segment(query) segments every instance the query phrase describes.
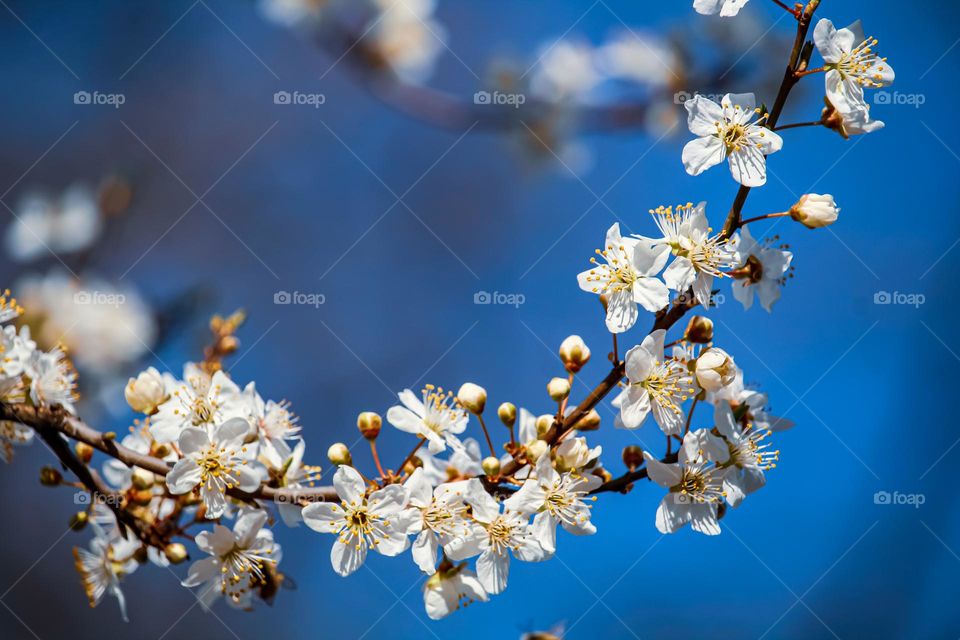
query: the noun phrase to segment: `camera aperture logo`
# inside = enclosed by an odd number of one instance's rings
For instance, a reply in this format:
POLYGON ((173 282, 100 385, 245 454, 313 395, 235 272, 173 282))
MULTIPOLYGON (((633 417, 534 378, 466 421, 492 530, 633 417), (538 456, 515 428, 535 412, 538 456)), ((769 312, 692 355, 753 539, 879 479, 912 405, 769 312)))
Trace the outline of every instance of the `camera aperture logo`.
POLYGON ((481 105, 511 106, 518 110, 526 101, 526 96, 521 93, 509 93, 498 91, 489 92, 487 91, 479 91, 474 94, 474 104, 481 105))
POLYGON ((877 291, 874 295, 874 304, 879 305, 913 306, 914 308, 918 308, 925 303, 925 295, 921 293, 907 293, 896 291, 892 292, 884 291, 877 291))
POLYGON ((917 109, 924 105, 926 101, 926 94, 918 93, 905 93, 897 91, 876 91, 873 97, 873 102, 877 105, 901 105, 912 106, 917 109))
POLYGON ((74 304, 79 305, 88 305, 109 306, 118 307, 126 302, 126 297, 124 294, 112 292, 106 292, 91 290, 82 290, 74 293, 73 300, 74 304))
POLYGON ((273 300, 274 304, 281 305, 300 305, 311 306, 318 308, 325 303, 325 295, 321 293, 311 292, 302 292, 296 291, 290 292, 281 290, 274 293, 273 300))
POLYGON ((89 92, 81 90, 73 93, 73 104, 80 105, 111 106, 118 110, 126 101, 125 94, 119 93, 102 93, 98 91, 89 92))
POLYGON ((84 506, 92 504, 99 504, 109 506, 122 506, 123 502, 123 497, 119 495, 105 494, 98 492, 90 493, 86 491, 77 491, 73 497, 74 504, 84 506))
POLYGON ((476 292, 473 297, 474 304, 479 305, 492 305, 511 306, 518 308, 525 303, 525 295, 521 293, 503 293, 498 291, 490 292, 481 290, 476 292))
POLYGON ((898 491, 889 492, 880 490, 876 492, 873 497, 874 504, 879 505, 894 505, 898 506, 907 505, 918 509, 926 502, 925 494, 919 493, 902 493, 898 491))
POLYGON ((317 109, 326 103, 326 98, 324 93, 306 93, 298 91, 289 92, 287 91, 278 91, 274 93, 273 100, 274 104, 279 105, 287 105, 310 106, 317 109))

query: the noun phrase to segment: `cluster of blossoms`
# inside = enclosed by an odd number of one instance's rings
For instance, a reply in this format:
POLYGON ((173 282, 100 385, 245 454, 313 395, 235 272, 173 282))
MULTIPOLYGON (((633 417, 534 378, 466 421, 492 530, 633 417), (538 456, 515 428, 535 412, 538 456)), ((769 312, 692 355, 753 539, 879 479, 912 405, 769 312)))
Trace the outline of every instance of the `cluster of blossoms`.
MULTIPOLYGON (((189 553, 179 538, 192 539, 203 557, 191 564, 182 585, 196 589, 205 607, 221 596, 232 606, 250 610, 258 598, 269 602, 286 579, 278 569, 282 550, 269 526, 281 523, 333 535, 330 561, 336 574, 347 577, 361 568, 370 550, 390 558, 406 552, 423 575, 423 601, 428 617, 441 618, 471 602, 488 600, 506 589, 512 560, 540 563, 556 555, 559 528, 573 535, 593 535, 592 507, 598 493, 629 491, 645 479, 666 490, 652 521, 660 532, 671 535, 686 525, 705 535, 720 534, 720 520, 766 483, 766 473, 779 459, 769 437, 794 425, 768 412, 766 395, 745 385, 743 372, 726 350, 714 345, 713 323, 705 316, 693 316, 678 339, 667 342, 667 332, 689 309, 714 305, 716 279, 731 278, 735 297, 748 309, 755 296, 769 312, 791 270, 792 252, 754 239, 748 226, 766 218, 789 217, 812 229, 834 223, 838 211, 831 195, 806 194, 787 211, 743 220, 741 198, 720 230, 710 228, 704 202, 651 210, 658 234, 622 236, 619 224, 612 225, 591 269, 577 276, 581 289, 600 295, 613 341, 612 370, 578 405, 570 401, 573 382, 591 359, 591 350, 578 335, 563 340, 558 355, 564 371, 546 384, 550 410, 539 415, 506 401, 495 412, 510 437, 497 448, 486 421, 487 391, 468 381, 455 392, 436 386, 401 391, 385 422, 410 436, 415 448, 396 466, 384 467, 377 445, 384 419, 372 410, 359 414, 356 425, 369 446, 374 470, 363 472, 343 442, 328 448, 333 487, 317 487, 321 468, 305 464, 304 430, 286 402, 264 400, 253 382, 241 388, 223 368, 224 360, 239 347, 235 334, 244 316, 215 317, 210 324, 214 339, 200 362, 185 365, 181 378, 149 368, 129 380, 123 392, 129 407, 143 415, 118 443, 113 432, 101 434, 74 418, 75 372, 61 349, 42 350, 31 340, 29 326, 4 324, 0 376, 0 435, 8 461, 12 444, 25 443, 37 432, 96 500, 73 517, 73 527, 93 529, 93 542, 73 552, 91 607, 108 594, 117 599, 126 618, 121 580, 146 562, 164 566, 185 562, 189 553), (614 427, 633 430, 652 420, 667 442, 662 455, 630 445, 620 455, 626 471, 614 477, 586 435, 601 427, 596 406, 616 390, 614 427), (642 308, 654 316, 654 328, 620 358, 617 341, 636 325, 642 308), (95 448, 110 456, 99 475, 90 468, 95 448), (467 433, 475 423, 487 448, 467 433), (71 451, 62 436, 79 441, 71 451)), ((764 184, 766 155, 781 149, 782 139, 773 132, 780 110, 760 113, 751 94, 727 95, 718 105, 700 96, 688 103, 690 129, 700 137, 685 148, 682 162, 695 174, 727 158, 735 181, 748 188, 764 184)), ((814 35, 826 61, 828 102, 862 100, 862 86, 877 86, 893 74, 851 30, 835 31, 821 20, 814 35)), ((747 1, 698 2, 696 9, 732 15, 747 1)), ((23 310, 8 296, 0 297, 0 324, 19 319, 23 310)), ((790 64, 789 82, 812 73, 798 48, 790 64)), ((75 486, 47 467, 41 474, 43 484, 75 486)), ((804 11, 792 10, 805 37, 815 0, 804 11)), ((271 6, 303 6, 274 0, 271 6)))

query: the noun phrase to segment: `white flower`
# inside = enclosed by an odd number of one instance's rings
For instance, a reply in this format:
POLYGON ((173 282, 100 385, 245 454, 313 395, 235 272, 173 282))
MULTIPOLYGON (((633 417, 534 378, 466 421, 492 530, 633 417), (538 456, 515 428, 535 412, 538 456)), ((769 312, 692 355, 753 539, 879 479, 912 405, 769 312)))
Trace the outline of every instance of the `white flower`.
POLYGON ((203 531, 196 535, 196 546, 211 556, 192 563, 187 578, 180 584, 189 588, 204 585, 199 597, 202 604, 207 608, 218 595, 225 595, 232 606, 245 609, 249 606, 254 591, 266 582, 268 567, 274 567, 281 561, 282 553, 280 545, 274 542, 272 531, 263 528, 267 518, 266 512, 258 510, 247 512, 237 518, 232 531, 227 527, 217 524, 212 531, 203 531))
POLYGON ((462 606, 474 601, 486 602, 488 597, 475 573, 465 568, 465 562, 447 569, 441 569, 432 575, 425 583, 423 588, 425 609, 428 616, 434 620, 442 619, 462 606))
POLYGON ((846 28, 837 30, 829 19, 820 19, 814 30, 814 41, 825 62, 826 74, 825 80, 827 97, 835 105, 848 104, 852 107, 865 106, 863 87, 876 88, 886 86, 894 82, 895 74, 885 58, 879 58, 873 50, 878 41, 872 38, 865 38, 860 21, 855 22, 846 28))
POLYGON ((794 422, 788 419, 774 416, 767 411, 768 398, 766 394, 752 389, 745 388, 742 370, 738 369, 732 383, 716 392, 707 394, 707 401, 713 404, 727 403, 735 410, 746 404, 746 411, 744 418, 753 424, 755 428, 777 432, 789 429, 794 426, 794 422))
POLYGON ((625 30, 609 40, 597 53, 597 64, 602 71, 613 77, 617 77, 658 88, 666 87, 678 77, 682 69, 682 63, 674 47, 660 39, 636 33, 632 30, 625 30))
POLYGON ((442 451, 449 445, 455 450, 461 449, 462 445, 457 436, 467 428, 468 416, 458 405, 452 393, 430 385, 425 385, 422 394, 423 400, 418 399, 408 388, 397 395, 404 406, 392 406, 387 413, 387 420, 395 427, 401 430, 427 439, 429 451, 434 454, 442 451))
POLYGON ((298 418, 289 410, 289 404, 285 401, 278 403, 272 400, 265 402, 255 389, 255 383, 250 382, 242 393, 247 405, 248 412, 245 417, 249 419, 256 430, 260 447, 259 452, 274 467, 279 466, 290 455, 290 447, 285 441, 297 438, 301 429, 298 424, 298 418))
POLYGON ((33 351, 25 372, 30 379, 30 396, 35 405, 51 406, 60 405, 70 413, 76 413, 73 403, 77 400, 76 389, 76 372, 72 365, 63 352, 56 348, 48 352, 33 351))
POLYGON ((725 462, 729 455, 723 441, 703 429, 687 433, 678 456, 678 463, 665 464, 644 451, 649 478, 669 491, 659 505, 656 516, 656 527, 662 533, 674 533, 688 522, 695 531, 708 535, 718 535, 720 531, 717 515, 717 508, 723 498, 722 474, 717 468, 714 462, 725 462))
MULTIPOLYGON (((305 441, 301 438, 297 442, 292 451, 283 461, 279 469, 279 484, 282 488, 295 489, 315 485, 321 474, 321 467, 303 464, 303 457, 305 450, 305 441)), ((301 520, 301 508, 298 504, 282 501, 277 504, 281 518, 287 526, 297 526, 301 520)))
POLYGON ((481 463, 483 458, 479 442, 473 438, 467 438, 462 441, 462 449, 453 451, 448 460, 440 460, 428 451, 418 450, 416 455, 422 463, 422 468, 429 482, 435 486, 452 480, 463 479, 483 474, 481 463))
POLYGON ((28 194, 20 203, 13 222, 8 229, 5 237, 7 252, 16 261, 31 261, 49 252, 55 255, 80 251, 90 246, 101 232, 101 216, 96 194, 86 186, 77 184, 70 187, 58 197, 43 193, 28 194))
POLYGON ((183 457, 166 476, 166 484, 172 494, 181 495, 198 488, 200 497, 205 505, 207 518, 214 519, 223 516, 227 506, 226 491, 235 488, 250 494, 260 486, 260 476, 252 467, 244 441, 250 427, 244 419, 234 418, 216 427, 211 432, 204 428, 186 427, 179 436, 179 447, 183 457))
POLYGON ((669 293, 665 284, 655 277, 664 266, 669 256, 669 249, 664 246, 651 246, 650 242, 632 238, 622 238, 618 223, 614 223, 606 234, 605 249, 596 251, 606 262, 600 265, 595 257, 590 260, 596 266, 577 275, 581 290, 607 296, 606 326, 611 333, 620 333, 632 328, 638 317, 638 304, 651 312, 659 311, 669 303, 669 293))
POLYGON ((629 429, 639 428, 651 410, 657 423, 666 435, 680 434, 685 417, 680 406, 693 391, 691 378, 684 366, 671 359, 664 360, 664 349, 665 331, 660 329, 645 337, 641 344, 629 350, 625 357, 625 374, 627 386, 614 401, 614 405, 621 410, 615 422, 616 426, 629 429))
POLYGON ((140 545, 139 541, 132 535, 127 540, 119 536, 108 536, 98 525, 92 525, 95 535, 89 546, 89 550, 73 547, 74 565, 81 578, 90 607, 96 607, 106 593, 117 598, 123 620, 128 621, 124 594, 120 588, 120 580, 138 568, 138 562, 133 558, 140 545))
POLYGON ((548 456, 543 456, 536 467, 537 477, 525 481, 519 490, 504 502, 505 509, 528 514, 536 514, 533 519, 532 532, 546 553, 553 554, 556 550, 556 528, 559 524, 568 532, 577 535, 588 535, 596 533, 596 528, 590 520, 590 506, 585 503, 586 496, 601 484, 600 478, 592 474, 558 473, 553 467, 548 456))
POLYGON ((479 554, 476 566, 479 580, 485 591, 495 595, 500 593, 507 587, 511 551, 519 561, 538 562, 546 559, 548 555, 537 540, 531 529, 528 517, 520 513, 507 511, 502 513, 496 500, 485 491, 469 497, 474 519, 483 526, 483 533, 480 537, 458 538, 445 548, 448 558, 456 562, 479 554))
POLYGON ((408 489, 400 485, 389 485, 366 496, 364 479, 353 467, 343 465, 338 468, 333 480, 336 491, 341 501, 340 505, 323 502, 310 504, 302 510, 302 517, 305 524, 313 530, 338 536, 332 547, 331 560, 334 571, 345 578, 361 567, 370 548, 385 556, 395 556, 403 552, 410 543, 406 533, 409 523, 403 512, 407 504, 409 494, 408 489))
POLYGON ((836 221, 841 210, 837 207, 833 195, 805 194, 800 199, 790 210, 791 217, 811 229, 828 226, 836 221))
POLYGON ((769 429, 757 429, 753 424, 742 429, 728 403, 719 403, 715 406, 714 413, 716 427, 728 446, 730 459, 722 466, 723 476, 723 488, 727 502, 737 508, 746 496, 765 485, 764 471, 774 467, 779 455, 779 450, 769 450, 770 444, 762 442, 772 433, 769 429))
POLYGON ((870 119, 870 105, 862 104, 852 104, 839 98, 834 104, 827 97, 825 100, 826 106, 823 111, 822 120, 827 127, 835 130, 846 139, 853 135, 867 134, 882 129, 885 125, 883 121, 870 119))
POLYGON ((160 373, 154 367, 150 367, 135 378, 130 378, 124 390, 124 396, 131 408, 137 411, 148 415, 153 413, 158 405, 166 401, 167 397, 164 380, 160 373))
POLYGON ((366 29, 363 41, 369 52, 376 55, 406 82, 420 83, 427 79, 432 72, 438 54, 444 49, 445 29, 433 18, 434 0, 374 0, 380 9, 380 14, 374 18, 366 29))
POLYGON ((705 212, 706 203, 702 202, 695 206, 691 203, 674 207, 660 207, 650 212, 662 235, 659 239, 650 239, 639 236, 641 240, 649 240, 668 247, 676 258, 664 272, 664 279, 668 287, 682 293, 691 287, 697 300, 706 307, 710 306, 714 277, 725 277, 723 269, 736 265, 736 253, 734 245, 720 234, 710 235, 711 230, 705 212))
POLYGON ((32 442, 34 433, 32 429, 24 425, 11 421, 0 421, 0 458, 6 463, 11 463, 13 456, 13 446, 23 446, 28 445, 32 442))
POLYGON ((406 534, 416 536, 412 545, 412 553, 414 561, 422 571, 428 574, 435 574, 438 548, 458 537, 477 536, 479 527, 469 517, 467 504, 463 499, 469 494, 484 491, 478 479, 443 484, 433 489, 423 470, 418 468, 404 484, 409 491, 409 508, 406 516, 411 522, 406 534))
POLYGON ((22 314, 23 308, 18 304, 16 299, 11 297, 11 293, 9 289, 5 289, 0 296, 0 323, 5 323, 18 317, 22 314))
POLYGON ((693 6, 696 11, 703 15, 713 15, 718 13, 723 17, 729 17, 736 16, 749 0, 694 0, 693 6))
POLYGON ((756 108, 754 93, 740 94, 725 94, 720 105, 699 94, 685 103, 690 131, 699 137, 685 145, 682 155, 683 164, 690 175, 698 175, 727 159, 733 179, 746 187, 757 187, 766 184, 766 156, 780 150, 782 146, 782 138, 764 125, 768 116, 756 108))
POLYGON ((601 82, 602 76, 597 70, 594 58, 594 50, 589 43, 563 40, 553 43, 541 50, 531 84, 533 93, 551 102, 583 98, 601 82))
POLYGON ((584 437, 565 438, 555 449, 555 463, 558 470, 563 471, 578 471, 591 464, 602 452, 601 445, 591 449, 584 437))
POLYGON ((738 370, 732 357, 723 349, 712 347, 702 351, 696 360, 695 369, 696 379, 700 387, 708 391, 715 391, 732 383, 738 370))
POLYGON ((170 393, 169 399, 158 407, 157 413, 152 417, 150 431, 156 441, 162 443, 172 442, 178 439, 182 431, 188 427, 201 427, 212 428, 230 418, 244 415, 246 411, 239 388, 223 371, 217 371, 212 378, 207 378, 205 374, 185 370, 186 382, 178 383, 170 393))
POLYGON ((23 374, 29 365, 37 348, 37 344, 31 339, 29 325, 23 325, 18 332, 16 326, 6 325, 0 332, 0 374, 6 377, 15 378, 23 374))
POLYGON ((732 285, 733 296, 743 305, 744 309, 749 309, 752 305, 755 291, 759 298, 762 307, 769 312, 781 295, 781 288, 785 283, 793 256, 791 252, 756 242, 750 233, 748 227, 744 225, 737 246, 741 263, 732 275, 735 279, 732 285))

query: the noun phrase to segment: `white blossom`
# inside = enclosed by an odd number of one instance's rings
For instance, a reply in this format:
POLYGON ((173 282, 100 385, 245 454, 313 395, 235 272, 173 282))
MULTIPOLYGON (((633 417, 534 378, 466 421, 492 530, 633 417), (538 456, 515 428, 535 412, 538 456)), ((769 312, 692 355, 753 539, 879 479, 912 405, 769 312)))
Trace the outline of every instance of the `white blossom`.
POLYGON ((488 596, 476 574, 465 567, 466 563, 461 564, 437 571, 425 583, 423 589, 425 610, 428 616, 434 620, 442 619, 454 611, 474 601, 487 602, 488 596))
POLYGON ((463 448, 457 436, 466 429, 468 420, 466 412, 460 407, 452 393, 427 384, 422 391, 422 401, 415 396, 411 390, 407 389, 397 395, 403 406, 398 405, 390 408, 387 413, 387 420, 395 427, 401 430, 427 439, 429 452, 436 453, 442 451, 449 445, 455 450, 463 448))
POLYGON ((168 396, 166 391, 164 379, 155 367, 149 367, 135 378, 130 378, 124 389, 125 398, 132 409, 148 415, 154 412, 159 405, 166 401, 168 396))
POLYGON ((616 421, 616 427, 635 429, 641 426, 651 410, 655 420, 666 435, 679 434, 683 427, 684 417, 681 405, 694 390, 691 378, 686 367, 671 359, 664 359, 665 330, 660 329, 645 337, 641 344, 629 350, 625 357, 625 367, 626 387, 614 401, 614 406, 621 409, 616 421))
POLYGON ((769 312, 780 297, 793 256, 791 252, 776 247, 758 243, 751 235, 748 226, 744 226, 738 239, 737 249, 741 262, 734 273, 732 287, 733 296, 743 305, 744 309, 749 309, 752 305, 755 292, 762 307, 769 312))
POLYGON ((30 378, 30 397, 34 404, 51 407, 57 405, 61 406, 70 413, 75 413, 74 403, 77 399, 76 390, 76 373, 71 362, 60 349, 56 348, 48 352, 34 351, 24 373, 30 378))
POLYGON ((831 225, 837 220, 840 210, 831 194, 805 194, 800 199, 790 210, 791 217, 809 228, 819 228, 831 225))
POLYGON ((819 21, 814 30, 814 41, 826 64, 825 84, 827 97, 835 105, 847 104, 854 109, 867 106, 864 97, 864 87, 877 88, 890 85, 895 80, 895 73, 885 59, 877 56, 873 49, 878 42, 875 38, 865 38, 860 20, 843 29, 836 29, 831 21, 825 18, 819 21))
POLYGON ((768 429, 758 428, 751 424, 742 428, 729 404, 719 402, 714 408, 714 416, 716 427, 729 448, 729 459, 721 468, 723 475, 723 489, 727 502, 734 507, 738 507, 746 496, 765 485, 764 471, 776 466, 780 450, 770 450, 770 442, 763 442, 772 432, 768 429))
POLYGON ((700 387, 708 391, 715 391, 732 383, 738 370, 731 356, 724 350, 716 347, 712 347, 702 351, 696 360, 695 369, 696 380, 700 387))
POLYGON ((218 370, 211 378, 193 368, 185 368, 185 382, 178 382, 173 389, 169 391, 169 399, 158 407, 157 413, 152 417, 150 431, 156 442, 164 443, 176 441, 184 429, 191 427, 213 428, 230 418, 244 415, 247 409, 237 386, 224 372, 218 370))

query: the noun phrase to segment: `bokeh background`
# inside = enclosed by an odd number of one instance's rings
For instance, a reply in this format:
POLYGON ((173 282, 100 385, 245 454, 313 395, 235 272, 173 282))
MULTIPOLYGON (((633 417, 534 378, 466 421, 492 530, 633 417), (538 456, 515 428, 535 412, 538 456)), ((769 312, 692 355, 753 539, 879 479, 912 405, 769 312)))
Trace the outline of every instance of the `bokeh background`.
MULTIPOLYGON (((509 400, 541 413, 550 409, 543 385, 560 370, 555 348, 571 332, 584 336, 596 357, 582 375, 587 385, 602 377, 608 341, 595 297, 578 292, 575 277, 618 218, 634 233, 653 230, 645 211, 660 204, 705 200, 717 225, 736 191, 725 167, 691 179, 679 163, 685 126, 666 138, 641 128, 579 137, 592 159, 576 167, 524 160, 510 136, 482 130, 446 130, 411 119, 371 97, 351 72, 294 31, 269 23, 253 2, 214 0, 38 2, 3 0, 0 15, 3 141, 0 147, 0 191, 12 211, 23 193, 119 174, 134 187, 133 203, 82 269, 137 288, 149 303, 167 309, 168 333, 142 361, 176 372, 203 344, 206 313, 244 308, 250 313, 232 376, 274 398, 287 398, 301 417, 309 459, 320 464, 331 441, 355 442, 358 410, 387 410, 399 389, 429 382, 454 387, 467 379, 485 385, 493 403, 509 400), (273 104, 276 90, 324 93, 322 108, 273 104), (76 90, 124 94, 121 108, 73 104, 76 90), (273 304, 277 291, 323 293, 321 307, 273 304), (520 307, 473 304, 479 291, 523 294, 520 307)), ((782 460, 764 489, 723 520, 724 534, 710 539, 687 530, 662 538, 652 522, 661 490, 641 483, 629 496, 604 495, 593 512, 599 532, 591 538, 562 537, 555 560, 535 566, 514 562, 507 593, 436 623, 425 618, 420 597, 421 576, 411 561, 373 556, 359 573, 342 580, 329 569, 330 538, 302 528, 278 531, 286 569, 298 586, 250 614, 220 606, 206 615, 178 581, 187 569, 144 566, 125 583, 131 622, 121 623, 112 599, 89 611, 72 566, 70 546, 85 544, 88 534, 66 533, 72 495, 39 487, 35 469, 51 461, 42 446, 23 450, 0 474, 4 519, 0 534, 0 623, 7 638, 165 637, 509 638, 563 624, 569 637, 700 638, 956 638, 960 631, 956 576, 960 565, 960 520, 955 488, 960 452, 952 402, 960 351, 955 284, 960 255, 956 68, 960 54, 956 4, 824 0, 821 13, 842 26, 861 16, 897 71, 896 91, 923 99, 873 107, 887 129, 849 142, 826 130, 785 131, 785 149, 770 160, 770 183, 749 196, 748 215, 783 210, 805 191, 834 193, 843 209, 838 225, 815 233, 789 222, 765 227, 793 247, 795 272, 773 314, 743 309, 730 297, 714 311, 718 341, 769 395, 774 412, 798 423, 778 440, 782 460), (877 292, 923 294, 923 305, 875 304, 877 292), (882 491, 923 495, 920 507, 874 502, 882 491)), ((507 52, 530 61, 541 47, 566 34, 595 42, 623 26, 658 34, 700 20, 687 3, 486 0, 438 3, 448 45, 429 83, 469 98, 491 57, 507 52)), ((601 409, 606 428, 595 436, 616 473, 620 448, 639 439, 658 451, 660 439, 650 424, 635 434, 612 431, 612 411, 601 409)), ((753 1, 742 19, 756 21, 762 42, 792 37, 791 21, 772 2, 753 1)), ((816 119, 823 80, 816 76, 803 84, 780 122, 816 119)), ((26 272, 62 268, 48 255, 38 265, 1 264, 0 281, 10 286, 26 272)), ((386 433, 380 449, 399 461, 412 442, 405 434, 386 433)), ((131 416, 92 407, 104 429, 123 430, 131 416)), ((735 67, 717 88, 746 92, 735 67)), ((780 70, 788 52, 782 47, 765 64, 780 70)), ((638 341, 646 321, 620 343, 638 341)))

